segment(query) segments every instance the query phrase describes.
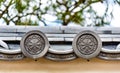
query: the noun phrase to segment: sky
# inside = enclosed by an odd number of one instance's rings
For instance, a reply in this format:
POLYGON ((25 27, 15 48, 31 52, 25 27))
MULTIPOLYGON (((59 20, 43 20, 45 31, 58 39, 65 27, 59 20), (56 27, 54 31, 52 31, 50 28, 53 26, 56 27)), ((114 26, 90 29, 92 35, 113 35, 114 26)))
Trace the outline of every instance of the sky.
MULTIPOLYGON (((116 4, 117 5, 113 5, 113 2, 111 0, 108 0, 112 2, 108 2, 110 3, 109 10, 110 11, 114 10, 113 11, 113 18, 111 22, 110 27, 120 27, 120 19, 119 21, 120 17, 120 6, 116 4)), ((93 10, 96 10, 99 15, 103 15, 104 12, 106 7, 104 4, 100 3, 96 3, 91 6, 95 9, 93 10)), ((53 21, 57 19, 55 16, 52 16, 47 14, 43 17, 47 19, 45 20, 52 21, 53 21), (52 19, 51 20, 51 18, 52 18, 52 19)))
MULTIPOLYGON (((119 21, 120 17, 120 6, 116 4, 117 5, 113 5, 113 4, 112 0, 108 0, 110 4, 109 11, 113 10, 113 17, 112 21, 110 25, 112 27, 120 27, 120 19, 119 21)), ((92 5, 94 9, 95 10, 96 10, 99 15, 102 15, 104 13, 105 9, 105 5, 101 3, 96 3, 92 5)), ((50 21, 55 21, 57 19, 56 16, 52 16, 47 14, 43 17, 47 20, 50 21), (52 19, 51 20, 51 18, 52 18, 52 19)), ((0 25, 6 25, 2 19, 0 21, 0 25)), ((16 25, 14 23, 10 22, 10 26, 16 25)), ((36 17, 32 17, 32 20, 36 20, 37 18, 36 17)), ((42 0, 44 4, 47 0, 42 0)), ((40 21, 39 24, 42 24, 42 27, 44 25, 44 23, 43 25, 40 21)), ((49 22, 48 21, 48 23, 49 23, 49 22)), ((74 25, 74 24, 73 23, 73 25, 74 25)))
MULTIPOLYGON (((112 5, 113 3, 111 1, 111 4, 109 8, 109 11, 112 11, 113 9, 113 18, 111 22, 110 27, 120 27, 120 6, 116 4, 117 5, 112 5)), ((96 10, 99 15, 103 15, 104 11, 105 11, 105 7, 106 7, 104 4, 100 3, 96 3, 92 5, 94 9, 95 10, 96 10)), ((55 19, 57 18, 50 15, 45 15, 44 18, 45 16, 46 20, 51 21, 57 20, 55 19), (52 18, 52 19, 51 20, 51 18, 52 18)), ((111 0, 109 0, 109 1, 110 1, 111 0)))
MULTIPOLYGON (((113 9, 113 18, 110 25, 112 27, 120 27, 120 6, 118 4, 114 5, 112 5, 112 2, 109 8, 109 11, 112 11, 113 9)), ((93 7, 97 12, 100 16, 101 15, 103 14, 105 9, 105 5, 104 5, 100 3, 97 3, 93 5, 93 7)), ((111 0, 109 0, 109 1, 110 1, 111 0)))
POLYGON ((118 27, 120 27, 120 7, 117 5, 115 5, 113 14, 114 16, 114 17, 111 23, 111 26, 118 27))

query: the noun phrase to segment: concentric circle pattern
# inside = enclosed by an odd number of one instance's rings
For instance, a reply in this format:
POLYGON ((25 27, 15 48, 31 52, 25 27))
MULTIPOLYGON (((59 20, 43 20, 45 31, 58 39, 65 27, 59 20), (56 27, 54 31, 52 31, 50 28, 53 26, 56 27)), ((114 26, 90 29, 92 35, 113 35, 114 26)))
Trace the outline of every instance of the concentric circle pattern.
POLYGON ((44 56, 47 52, 49 48, 49 42, 47 38, 44 33, 41 32, 37 30, 32 30, 34 31, 31 31, 25 34, 25 37, 24 35, 20 43, 23 54, 26 56, 34 59, 44 56))
POLYGON ((24 45, 25 43, 25 46, 26 52, 27 50, 30 54, 35 55, 36 55, 43 51, 45 47, 45 40, 42 38, 43 37, 37 34, 31 34, 33 35, 29 35, 26 39, 24 45))
POLYGON ((102 47, 102 43, 99 36, 94 32, 93 31, 85 30, 87 31, 83 31, 78 34, 77 35, 74 39, 72 46, 73 46, 74 52, 75 52, 77 56, 87 59, 93 58, 94 57, 98 55, 99 54, 102 47))
POLYGON ((98 46, 98 43, 96 39, 93 35, 89 34, 86 34, 82 35, 79 37, 77 42, 75 43, 77 43, 77 47, 78 49, 82 54, 89 55, 95 52, 98 46))

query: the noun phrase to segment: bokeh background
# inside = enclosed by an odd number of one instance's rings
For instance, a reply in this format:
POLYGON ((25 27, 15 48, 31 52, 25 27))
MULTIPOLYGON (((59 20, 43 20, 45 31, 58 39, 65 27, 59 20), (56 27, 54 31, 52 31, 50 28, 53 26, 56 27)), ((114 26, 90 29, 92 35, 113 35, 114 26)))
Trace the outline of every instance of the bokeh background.
POLYGON ((12 25, 10 26, 17 25, 22 25, 39 26, 60 26, 64 25, 65 26, 76 26, 91 27, 100 26, 109 27, 116 27, 120 26, 119 24, 120 12, 119 14, 120 8, 120 0, 0 0, 0 25, 12 25))

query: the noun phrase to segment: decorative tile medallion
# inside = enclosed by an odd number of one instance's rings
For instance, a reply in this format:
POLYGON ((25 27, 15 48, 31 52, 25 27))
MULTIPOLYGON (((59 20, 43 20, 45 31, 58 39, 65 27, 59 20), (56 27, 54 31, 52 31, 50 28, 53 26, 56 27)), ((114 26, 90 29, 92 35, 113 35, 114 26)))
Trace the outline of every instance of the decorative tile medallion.
POLYGON ((83 31, 78 34, 77 35, 74 39, 72 46, 73 46, 74 52, 75 52, 77 56, 87 59, 92 58, 98 55, 101 49, 102 45, 102 43, 99 36, 94 32, 93 31, 85 30, 87 31, 83 31))
POLYGON ((34 31, 31 31, 25 34, 25 37, 24 35, 20 43, 23 54, 26 56, 34 59, 44 56, 48 50, 49 46, 49 42, 47 38, 44 34, 44 33, 41 32, 36 30, 32 30, 34 31))

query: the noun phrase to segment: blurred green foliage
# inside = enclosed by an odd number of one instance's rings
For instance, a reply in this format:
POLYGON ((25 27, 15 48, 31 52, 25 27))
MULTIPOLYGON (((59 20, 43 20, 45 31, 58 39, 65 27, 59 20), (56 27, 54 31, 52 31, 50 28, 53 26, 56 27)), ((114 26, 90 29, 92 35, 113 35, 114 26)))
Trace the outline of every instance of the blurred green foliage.
MULTIPOLYGON (((50 6, 51 6, 50 10, 55 12, 54 13, 53 15, 57 16, 58 20, 62 20, 64 22, 61 24, 66 25, 70 24, 68 23, 75 22, 73 23, 78 24, 84 26, 85 24, 88 26, 100 26, 109 25, 113 17, 112 12, 111 10, 110 14, 108 11, 109 7, 109 0, 56 0, 56 2, 54 3, 51 2, 50 6), (101 16, 98 15, 94 9, 93 10, 92 4, 96 4, 94 3, 99 3, 104 4, 106 5, 106 9, 104 14, 101 16), (86 18, 85 13, 89 14, 91 16, 88 18, 86 18), (92 21, 92 23, 89 23, 88 21, 88 24, 86 23, 87 21, 86 20, 88 19, 92 21)), ((120 1, 118 0, 113 0, 113 4, 117 3, 118 5, 120 1)), ((55 1, 53 0, 52 0, 50 1, 55 1)))
MULTIPOLYGON (((7 25, 9 25, 11 21, 12 22, 17 25, 30 25, 35 26, 39 25, 38 22, 39 21, 43 21, 41 22, 45 23, 44 20, 45 19, 44 16, 45 14, 49 14, 57 17, 57 20, 61 20, 63 25, 65 25, 65 26, 72 22, 76 24, 79 24, 83 26, 86 24, 87 24, 86 21, 87 23, 86 19, 92 20, 92 23, 89 24, 89 21, 88 23, 88 26, 100 26, 109 25, 113 17, 112 10, 108 15, 107 11, 108 13, 109 4, 107 0, 47 0, 44 4, 44 0, 0 0, 0 19, 4 20, 7 25), (99 16, 96 11, 92 8, 92 4, 94 4, 95 3, 101 3, 106 4, 106 8, 105 12, 103 16, 99 16), (85 13, 89 14, 91 16, 87 18, 86 18, 85 13), (35 19, 33 20, 32 21, 32 17, 33 15, 35 19)), ((113 0, 114 4, 120 4, 120 0, 113 0)))
POLYGON ((4 21, 8 26, 10 23, 10 22, 14 23, 16 25, 33 25, 31 26, 36 25, 34 26, 38 25, 38 21, 41 21, 41 16, 45 14, 46 14, 46 12, 42 10, 46 10, 44 7, 41 11, 41 4, 42 6, 41 0, 0 0, 0 19, 3 20, 4 20, 4 21), (33 19, 32 16, 36 19, 32 20, 33 19))

